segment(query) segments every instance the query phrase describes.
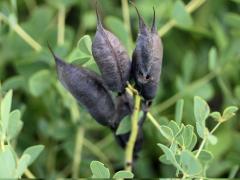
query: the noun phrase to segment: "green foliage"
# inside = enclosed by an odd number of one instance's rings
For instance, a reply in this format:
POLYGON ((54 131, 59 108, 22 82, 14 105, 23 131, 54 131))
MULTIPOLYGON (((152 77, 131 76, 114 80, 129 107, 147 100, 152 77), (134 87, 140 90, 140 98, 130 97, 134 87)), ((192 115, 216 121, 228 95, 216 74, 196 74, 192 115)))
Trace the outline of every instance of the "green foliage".
POLYGON ((193 22, 193 21, 190 14, 186 11, 184 4, 181 0, 177 0, 174 5, 173 10, 172 18, 176 21, 177 25, 181 27, 188 28, 192 26, 193 22))
POLYGON ((131 129, 131 118, 128 116, 124 118, 120 123, 116 132, 116 135, 124 134, 129 132, 131 129))
POLYGON ((159 159, 161 162, 175 166, 177 170, 176 174, 181 173, 183 177, 189 177, 191 178, 196 177, 201 178, 205 178, 207 169, 210 162, 213 160, 214 156, 210 151, 206 150, 206 144, 209 140, 209 142, 214 145, 217 143, 217 138, 212 134, 219 126, 219 125, 225 121, 224 119, 229 119, 233 117, 238 109, 238 108, 234 106, 230 106, 225 109, 222 117, 219 112, 214 112, 210 114, 210 110, 209 106, 205 100, 195 95, 194 100, 194 114, 196 123, 196 127, 197 131, 199 137, 203 139, 200 145, 197 150, 193 151, 195 147, 197 141, 197 137, 194 131, 194 127, 190 125, 178 124, 173 121, 169 122, 168 126, 161 125, 160 130, 161 134, 167 139, 170 144, 170 148, 160 143, 158 145, 162 150, 164 154, 159 159), (209 115, 218 121, 218 124, 210 132, 206 126, 206 120, 209 115))
MULTIPOLYGON (((92 173, 92 178, 102 178, 109 179, 110 177, 110 173, 109 169, 104 166, 104 164, 98 161, 92 161, 90 165, 90 166, 92 173)), ((132 179, 134 175, 130 172, 128 171, 122 170, 117 172, 113 175, 114 176, 111 178, 115 179, 130 179, 130 178, 132 179)))
POLYGON ((15 138, 21 130, 23 125, 23 123, 20 118, 21 118, 21 113, 19 110, 15 110, 11 111, 12 95, 12 90, 11 90, 6 93, 6 94, 1 101, 1 109, 0 130, 1 128, 0 135, 0 164, 5 166, 1 166, 0 171, 0 178, 21 178, 24 173, 27 169, 36 159, 45 147, 41 145, 32 146, 28 148, 23 152, 22 156, 18 159, 17 153, 14 150, 10 142, 15 138))
POLYGON ((201 98, 197 96, 198 97, 194 97, 194 114, 196 121, 196 126, 198 134, 201 138, 204 138, 206 135, 205 124, 206 120, 209 115, 210 111, 209 107, 206 101, 201 98))

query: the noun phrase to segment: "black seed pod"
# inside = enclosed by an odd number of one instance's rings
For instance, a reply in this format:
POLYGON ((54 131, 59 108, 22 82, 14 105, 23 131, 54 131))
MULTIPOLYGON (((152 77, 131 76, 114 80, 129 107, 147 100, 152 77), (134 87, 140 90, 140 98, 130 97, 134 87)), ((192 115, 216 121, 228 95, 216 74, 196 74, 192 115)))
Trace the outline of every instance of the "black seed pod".
POLYGON ((77 99, 80 104, 84 106, 95 120, 101 124, 107 126, 111 126, 111 119, 115 111, 115 106, 111 96, 109 92, 103 84, 102 79, 98 77, 96 73, 76 66, 72 64, 68 64, 63 61, 58 57, 51 51, 54 57, 56 64, 57 69, 58 77, 60 81, 67 90, 77 99))
POLYGON ((100 20, 97 9, 96 11, 98 24, 97 22, 97 30, 95 36, 95 38, 92 45, 92 50, 93 56, 101 72, 104 81, 107 85, 110 90, 118 92, 123 92, 125 88, 126 84, 126 83, 129 79, 131 68, 131 64, 130 59, 126 50, 117 37, 110 32, 104 29, 100 20))
POLYGON ((135 7, 138 15, 139 21, 139 32, 136 44, 136 47, 133 53, 132 72, 137 88, 140 93, 146 100, 150 100, 154 98, 156 94, 159 81, 161 72, 163 49, 162 45, 161 40, 157 32, 156 24, 155 19, 155 10, 154 11, 154 15, 151 30, 145 24, 136 7, 135 7))

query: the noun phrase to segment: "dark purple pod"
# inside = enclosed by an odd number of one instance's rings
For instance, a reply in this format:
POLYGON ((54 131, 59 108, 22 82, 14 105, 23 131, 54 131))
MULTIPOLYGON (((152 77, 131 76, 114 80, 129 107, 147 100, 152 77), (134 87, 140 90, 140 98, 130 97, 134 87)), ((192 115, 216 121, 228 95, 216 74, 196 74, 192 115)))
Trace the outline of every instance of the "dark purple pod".
POLYGON ((96 11, 98 24, 97 22, 97 30, 95 36, 95 38, 92 45, 92 50, 93 56, 99 68, 102 75, 104 81, 110 90, 117 92, 123 92, 125 88, 126 84, 126 83, 129 79, 131 68, 131 64, 130 59, 126 50, 117 37, 110 32, 103 28, 103 27, 98 14, 98 11, 96 11))
POLYGON ((109 92, 104 85, 102 79, 95 73, 89 70, 78 67, 72 64, 68 64, 66 63, 58 57, 51 51, 55 60, 57 69, 58 77, 60 81, 63 85, 77 100, 80 104, 84 106, 94 119, 101 124, 107 126, 111 126, 111 119, 115 112, 115 106, 111 96, 109 92))
POLYGON ((133 77, 135 81, 137 89, 140 93, 146 100, 150 100, 154 98, 156 94, 159 81, 160 77, 162 64, 163 48, 161 40, 157 32, 155 16, 155 9, 154 11, 154 15, 151 30, 145 24, 136 7, 135 6, 139 19, 139 32, 136 44, 136 47, 133 53, 132 70, 133 77))

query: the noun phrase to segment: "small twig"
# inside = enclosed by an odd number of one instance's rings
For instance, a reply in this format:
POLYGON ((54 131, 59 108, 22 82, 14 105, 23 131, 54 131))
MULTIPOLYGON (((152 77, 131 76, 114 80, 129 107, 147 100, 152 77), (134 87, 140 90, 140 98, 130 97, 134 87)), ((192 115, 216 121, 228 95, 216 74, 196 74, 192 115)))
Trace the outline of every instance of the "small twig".
POLYGON ((212 129, 210 133, 206 135, 206 136, 201 143, 199 148, 195 156, 197 158, 200 154, 203 149, 209 135, 209 134, 213 134, 218 127, 220 126, 221 122, 218 122, 214 128, 212 129))
POLYGON ((0 14, 0 22, 1 20, 9 25, 23 40, 28 44, 36 51, 38 51, 38 52, 42 50, 42 46, 37 42, 27 33, 26 33, 24 29, 22 29, 20 25, 11 23, 7 17, 1 13, 0 14))
POLYGON ((25 174, 27 178, 32 179, 36 179, 36 176, 28 169, 23 173, 25 174))
POLYGON ((110 163, 108 158, 102 151, 99 147, 90 141, 86 138, 85 137, 83 144, 87 149, 88 147, 88 150, 92 152, 95 156, 99 158, 101 161, 102 162, 106 164, 110 171, 111 172, 113 172, 113 167, 111 165, 111 163, 110 163))
POLYGON ((80 127, 79 129, 78 127, 75 143, 75 147, 73 159, 72 173, 72 177, 77 179, 78 177, 80 166, 82 154, 82 148, 84 140, 84 135, 85 131, 84 128, 80 127))
POLYGON ((129 11, 128 0, 121 0, 122 6, 122 12, 124 23, 125 29, 126 29, 129 36, 128 41, 129 45, 128 46, 129 53, 131 53, 131 51, 133 43, 131 28, 130 19, 129 11))
POLYGON ((126 150, 125 153, 125 170, 132 171, 133 157, 134 148, 138 133, 138 121, 140 108, 141 98, 137 93, 135 96, 135 101, 134 110, 131 121, 131 131, 128 143, 127 144, 126 150))
POLYGON ((58 32, 57 41, 58 45, 63 45, 64 43, 65 26, 65 16, 66 12, 64 11, 66 11, 64 6, 60 6, 58 12, 58 32))
POLYGON ((156 120, 152 115, 152 114, 148 112, 147 115, 148 118, 153 125, 160 131, 160 129, 161 129, 159 124, 156 120))

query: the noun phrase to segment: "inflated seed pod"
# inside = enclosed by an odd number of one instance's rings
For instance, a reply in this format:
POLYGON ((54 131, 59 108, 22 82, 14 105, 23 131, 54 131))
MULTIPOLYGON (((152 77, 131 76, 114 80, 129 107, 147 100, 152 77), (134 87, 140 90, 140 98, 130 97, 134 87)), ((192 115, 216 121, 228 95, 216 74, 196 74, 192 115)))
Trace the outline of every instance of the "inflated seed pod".
POLYGON ((98 11, 96 9, 97 19, 97 30, 95 36, 95 38, 92 45, 92 50, 93 56, 99 68, 102 75, 102 77, 104 81, 110 90, 117 92, 123 92, 125 88, 126 84, 126 83, 129 79, 131 68, 131 64, 130 59, 126 50, 117 37, 110 32, 105 29, 103 27, 99 17, 98 11))
POLYGON ((139 31, 136 43, 136 47, 133 53, 132 62, 132 72, 137 88, 140 93, 146 100, 150 100, 154 98, 156 94, 159 81, 160 77, 162 64, 163 48, 161 40, 157 32, 155 16, 155 9, 154 13, 152 25, 151 30, 146 26, 136 7, 135 7, 138 15, 139 21, 139 31))
POLYGON ((68 64, 66 63, 54 54, 50 47, 49 48, 55 60, 59 80, 63 85, 77 100, 80 104, 84 106, 94 119, 101 124, 107 126, 111 127, 111 119, 115 112, 115 106, 111 96, 109 92, 106 87, 105 87, 101 78, 97 76, 97 74, 89 70, 78 67, 72 64, 68 64))

